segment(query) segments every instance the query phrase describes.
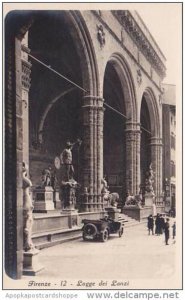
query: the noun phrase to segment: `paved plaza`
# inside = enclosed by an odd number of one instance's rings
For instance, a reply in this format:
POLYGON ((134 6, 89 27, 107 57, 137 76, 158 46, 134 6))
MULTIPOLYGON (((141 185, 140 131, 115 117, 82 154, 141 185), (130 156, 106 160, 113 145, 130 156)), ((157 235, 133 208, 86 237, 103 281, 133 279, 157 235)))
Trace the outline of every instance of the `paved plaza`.
MULTIPOLYGON (((40 254, 40 263, 46 268, 35 277, 29 277, 29 280, 41 281, 49 278, 54 284, 53 288, 66 288, 59 286, 65 284, 67 288, 88 288, 84 285, 95 281, 100 284, 102 278, 106 286, 100 288, 122 288, 126 289, 131 288, 175 288, 179 283, 176 277, 175 271, 176 271, 177 244, 170 237, 169 245, 165 245, 164 236, 148 235, 146 224, 142 224, 125 229, 124 234, 121 239, 116 235, 112 235, 108 241, 104 243, 100 242, 85 242, 81 239, 66 243, 42 250, 40 254), (115 285, 112 284, 115 279, 115 285)), ((172 226, 173 220, 170 221, 172 226)), ((95 284, 94 287, 99 288, 95 284)))

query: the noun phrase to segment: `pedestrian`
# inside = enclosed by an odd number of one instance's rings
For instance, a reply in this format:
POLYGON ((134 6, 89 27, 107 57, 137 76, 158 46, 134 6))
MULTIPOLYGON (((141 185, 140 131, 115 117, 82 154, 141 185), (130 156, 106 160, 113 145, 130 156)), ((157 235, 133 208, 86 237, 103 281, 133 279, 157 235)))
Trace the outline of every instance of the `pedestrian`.
POLYGON ((167 218, 164 226, 165 241, 166 245, 169 245, 168 242, 170 236, 170 232, 169 228, 170 230, 169 218, 167 218))
POLYGON ((160 216, 158 213, 155 221, 155 233, 156 235, 160 235, 160 216))
POLYGON ((162 234, 163 234, 165 222, 164 216, 163 218, 162 214, 160 214, 160 218, 159 227, 159 233, 162 234))
POLYGON ((174 220, 174 224, 172 226, 172 231, 173 239, 175 239, 176 235, 176 222, 174 220))
POLYGON ((152 232, 152 236, 154 234, 153 230, 154 226, 154 220, 152 214, 148 216, 148 221, 147 225, 148 229, 148 233, 150 236, 150 230, 152 232))

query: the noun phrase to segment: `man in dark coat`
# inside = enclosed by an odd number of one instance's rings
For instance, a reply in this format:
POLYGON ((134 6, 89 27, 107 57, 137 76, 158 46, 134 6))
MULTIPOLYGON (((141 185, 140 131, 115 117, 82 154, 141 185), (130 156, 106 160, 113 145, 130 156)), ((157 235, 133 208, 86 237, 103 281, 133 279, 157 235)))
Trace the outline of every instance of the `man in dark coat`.
POLYGON ((165 220, 163 216, 162 215, 161 213, 160 215, 160 219, 159 230, 160 234, 164 234, 163 233, 165 222, 165 220))
POLYGON ((153 230, 154 226, 154 220, 152 215, 149 215, 148 220, 147 226, 148 228, 148 233, 150 236, 150 230, 152 232, 152 236, 154 234, 153 230))
POLYGON ((173 231, 172 230, 173 234, 173 239, 175 239, 176 235, 176 223, 175 221, 172 227, 173 231))
POLYGON ((155 231, 156 235, 160 235, 160 216, 158 213, 155 221, 155 231))
POLYGON ((168 242, 170 236, 169 232, 170 234, 169 229, 170 229, 169 218, 167 218, 164 226, 165 241, 166 245, 169 245, 168 242))

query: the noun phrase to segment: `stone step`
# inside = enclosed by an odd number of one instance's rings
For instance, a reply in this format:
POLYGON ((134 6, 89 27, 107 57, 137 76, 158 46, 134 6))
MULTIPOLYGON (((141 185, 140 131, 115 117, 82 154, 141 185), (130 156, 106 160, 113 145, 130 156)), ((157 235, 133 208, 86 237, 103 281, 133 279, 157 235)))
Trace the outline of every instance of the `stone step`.
POLYGON ((42 232, 35 234, 33 234, 32 238, 33 242, 37 249, 41 249, 49 247, 62 243, 70 241, 81 237, 82 236, 81 229, 83 227, 77 226, 74 227, 70 229, 61 229, 48 231, 42 232))
POLYGON ((120 213, 118 220, 124 224, 124 228, 126 228, 139 225, 140 224, 142 224, 146 222, 145 220, 140 221, 140 222, 124 214, 120 213))

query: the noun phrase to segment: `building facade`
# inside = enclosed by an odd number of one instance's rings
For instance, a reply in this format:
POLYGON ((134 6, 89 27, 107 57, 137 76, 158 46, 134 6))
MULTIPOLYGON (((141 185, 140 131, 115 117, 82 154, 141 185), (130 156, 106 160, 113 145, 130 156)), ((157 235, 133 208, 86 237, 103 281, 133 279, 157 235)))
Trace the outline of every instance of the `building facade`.
POLYGON ((53 165, 54 158, 60 155, 65 146, 67 140, 75 141, 80 138, 82 142, 80 149, 74 149, 73 158, 76 179, 82 187, 78 200, 78 206, 81 212, 92 213, 96 216, 100 215, 104 210, 101 192, 102 186, 102 178, 106 175, 110 190, 118 192, 123 205, 128 191, 136 196, 144 185, 146 173, 151 163, 155 175, 154 188, 156 198, 155 202, 158 207, 163 206, 162 147, 162 81, 165 75, 165 58, 159 47, 136 11, 101 11, 22 11, 10 12, 7 16, 5 22, 5 40, 6 44, 5 55, 5 115, 6 141, 5 158, 6 162, 5 177, 5 189, 6 201, 5 205, 6 265, 7 274, 19 279, 22 273, 23 257, 23 213, 22 165, 24 161, 29 167, 29 172, 33 187, 33 198, 35 189, 40 183, 43 169, 53 165))
POLYGON ((171 208, 174 212, 176 209, 176 200, 175 196, 176 192, 176 139, 176 98, 175 85, 167 84, 163 84, 164 91, 163 98, 163 155, 163 177, 165 196, 165 206, 168 212, 171 208))

